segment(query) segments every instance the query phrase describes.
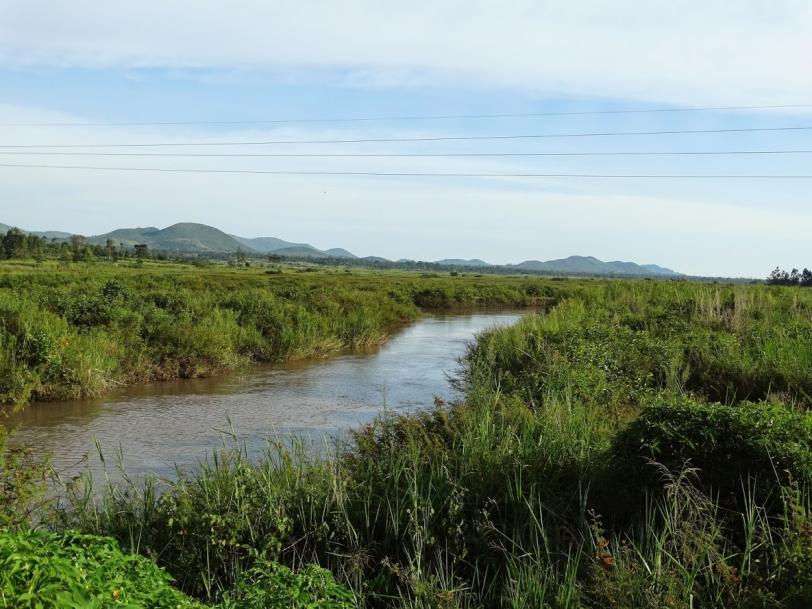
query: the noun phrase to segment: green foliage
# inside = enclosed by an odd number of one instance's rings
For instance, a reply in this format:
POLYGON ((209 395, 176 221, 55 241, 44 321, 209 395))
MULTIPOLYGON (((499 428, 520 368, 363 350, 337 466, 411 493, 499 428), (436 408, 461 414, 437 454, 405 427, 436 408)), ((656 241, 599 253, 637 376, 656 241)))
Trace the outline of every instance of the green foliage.
POLYGON ((762 491, 795 481, 805 484, 812 482, 812 415, 792 410, 781 404, 759 403, 743 403, 733 406, 706 403, 686 398, 676 398, 654 404, 645 408, 637 419, 619 434, 614 441, 613 452, 620 475, 641 484, 650 477, 645 474, 652 469, 645 461, 651 460, 675 470, 687 464, 699 469, 699 477, 706 486, 724 494, 741 494, 741 479, 754 478, 762 491))
POLYGON ((26 525, 32 510, 44 494, 46 477, 48 472, 48 462, 33 458, 30 450, 25 448, 13 449, 7 448, 8 431, 0 423, 0 528, 14 528, 26 525))
POLYGON ((525 305, 541 302, 541 297, 528 295, 537 282, 518 278, 494 278, 474 280, 443 278, 428 280, 402 273, 346 277, 317 271, 305 277, 268 276, 260 272, 156 266, 144 269, 111 266, 85 267, 55 272, 43 269, 0 274, 0 403, 95 396, 116 385, 153 380, 205 376, 259 362, 323 356, 340 350, 370 348, 381 343, 392 330, 420 315, 420 309, 460 306, 525 305))
POLYGON ((788 403, 812 408, 812 295, 762 286, 723 287, 694 284, 669 285, 654 282, 614 283, 578 291, 547 315, 527 317, 514 327, 484 335, 469 352, 468 384, 485 385, 541 405, 550 394, 605 407, 613 414, 638 407, 663 391, 693 393, 708 400, 729 403, 778 397, 788 403))
MULTIPOLYGON (((385 417, 356 431, 349 442, 321 454, 305 443, 271 442, 264 458, 251 462, 240 447, 216 452, 206 464, 158 490, 157 481, 128 482, 93 491, 76 484, 51 526, 111 535, 134 551, 152 557, 175 578, 179 588, 209 602, 266 602, 275 589, 311 589, 307 574, 281 570, 307 564, 329 569, 367 607, 452 608, 515 607, 652 609, 693 607, 798 608, 809 606, 812 586, 812 513, 810 509, 812 354, 812 292, 768 286, 725 286, 647 282, 564 282, 551 294, 562 301, 552 311, 482 335, 468 353, 460 385, 467 392, 463 402, 413 414, 385 417)), ((415 312, 417 302, 446 307, 457 303, 540 302, 549 295, 530 284, 433 277, 382 280, 339 275, 341 281, 317 274, 258 276, 272 286, 224 287, 238 275, 224 275, 217 284, 195 274, 169 292, 157 277, 146 274, 139 286, 120 280, 128 291, 148 303, 131 310, 157 338, 142 344, 148 362, 161 347, 166 362, 182 353, 218 358, 231 348, 269 358, 278 352, 326 353, 326 338, 342 345, 370 344, 379 322, 415 312), (203 317, 237 341, 199 343, 190 323, 203 317), (195 281, 205 286, 205 297, 194 289, 195 281), (176 323, 188 337, 172 335, 176 323)))
POLYGON ((72 533, 53 534, 42 532, 23 531, 16 533, 0 530, 0 607, 19 609, 111 609, 119 607, 133 609, 178 609, 203 607, 169 586, 171 579, 150 561, 140 556, 123 554, 112 539, 72 533))
POLYGON ((265 609, 276 607, 290 609, 354 609, 357 605, 353 594, 345 587, 337 583, 330 572, 312 565, 295 572, 284 566, 276 564, 262 564, 242 573, 233 588, 227 592, 223 601, 217 605, 217 609, 265 609))

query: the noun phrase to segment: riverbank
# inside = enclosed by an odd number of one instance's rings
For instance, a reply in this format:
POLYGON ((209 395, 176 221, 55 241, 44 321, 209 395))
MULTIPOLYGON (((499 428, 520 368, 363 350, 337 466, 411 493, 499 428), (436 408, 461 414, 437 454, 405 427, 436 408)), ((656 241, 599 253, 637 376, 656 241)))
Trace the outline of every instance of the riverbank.
POLYGON ((321 357, 344 350, 361 350, 380 344, 397 327, 427 312, 464 307, 528 307, 556 300, 563 290, 553 281, 519 277, 427 276, 414 273, 383 273, 283 268, 202 268, 173 264, 76 264, 60 269, 38 268, 17 263, 0 268, 0 403, 22 404, 38 400, 59 400, 102 395, 113 387, 165 379, 205 377, 259 363, 321 357))
POLYGON ((353 443, 327 458, 284 443, 270 443, 264 460, 249 460, 239 445, 223 451, 157 494, 157 480, 112 486, 95 495, 80 483, 69 487, 70 503, 50 516, 50 526, 113 536, 123 545, 153 558, 176 578, 177 588, 212 603, 239 586, 241 572, 271 562, 299 568, 310 563, 329 569, 362 607, 435 608, 500 608, 520 607, 652 609, 693 607, 806 608, 812 603, 812 516, 809 491, 812 480, 812 423, 809 398, 812 381, 812 293, 787 288, 615 282, 574 293, 550 313, 483 335, 466 357, 465 401, 450 409, 384 418, 357 430, 353 443))
POLYGON ((176 466, 189 472, 231 433, 239 437, 251 459, 263 456, 267 437, 285 438, 295 435, 312 438, 318 449, 323 447, 322 437, 339 437, 347 430, 375 419, 381 412, 402 413, 431 408, 435 397, 450 402, 462 396, 447 381, 458 371, 468 343, 486 329, 517 322, 520 312, 489 311, 475 313, 426 315, 396 331, 383 345, 371 351, 347 352, 316 360, 253 365, 244 371, 200 379, 184 379, 121 387, 99 398, 58 402, 40 402, 9 416, 7 423, 14 432, 10 446, 28 448, 35 457, 49 456, 52 467, 66 480, 87 469, 97 480, 118 476, 119 461, 129 477, 141 477, 151 474, 170 480, 176 476, 176 466), (92 446, 95 441, 108 460, 106 466, 92 446))

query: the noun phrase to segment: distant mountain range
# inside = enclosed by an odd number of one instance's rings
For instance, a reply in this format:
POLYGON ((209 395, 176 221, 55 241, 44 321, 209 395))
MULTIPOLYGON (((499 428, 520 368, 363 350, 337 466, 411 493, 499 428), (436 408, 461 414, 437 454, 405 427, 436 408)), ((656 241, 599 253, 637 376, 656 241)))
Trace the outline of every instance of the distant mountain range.
POLYGON ((444 259, 436 261, 437 264, 452 266, 481 267, 493 266, 491 264, 484 261, 480 259, 471 259, 467 260, 461 259, 444 259))
MULTIPOLYGON (((45 237, 49 239, 67 239, 73 234, 59 231, 25 231, 40 237, 45 237)), ((0 223, 0 234, 4 234, 14 227, 4 224, 0 223)))
MULTIPOLYGON (((116 229, 108 233, 87 237, 89 243, 104 245, 109 238, 116 244, 131 247, 137 244, 146 244, 150 249, 168 252, 210 254, 244 252, 251 254, 270 254, 282 257, 302 259, 307 258, 317 259, 332 258, 394 264, 419 264, 411 260, 401 259, 395 263, 384 258, 372 256, 360 258, 344 248, 319 249, 309 244, 289 242, 275 237, 247 238, 228 234, 211 226, 195 223, 178 223, 163 229, 149 227, 116 229)), ((547 261, 529 260, 513 265, 493 265, 481 259, 459 259, 453 258, 438 260, 430 263, 448 267, 505 269, 532 272, 589 275, 668 276, 674 277, 681 275, 670 269, 652 264, 641 265, 632 262, 618 261, 605 262, 591 256, 571 256, 566 258, 547 261)), ((35 232, 30 233, 50 239, 69 239, 71 233, 57 231, 35 232)), ((4 233, 12 227, 0 223, 0 233, 4 233)))
POLYGON ((529 260, 512 266, 514 268, 535 271, 603 275, 659 275, 676 276, 680 274, 667 268, 652 264, 640 265, 632 262, 620 261, 613 261, 605 262, 591 256, 571 256, 566 258, 547 261, 529 260))

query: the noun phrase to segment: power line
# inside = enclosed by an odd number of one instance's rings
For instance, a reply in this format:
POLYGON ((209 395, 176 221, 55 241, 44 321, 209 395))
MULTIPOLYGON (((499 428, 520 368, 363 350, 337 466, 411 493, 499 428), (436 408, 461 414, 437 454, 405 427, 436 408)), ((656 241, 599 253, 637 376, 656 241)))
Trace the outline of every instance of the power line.
POLYGON ((393 143, 400 142, 474 141, 562 138, 632 136, 735 133, 805 131, 812 130, 812 126, 788 126, 780 127, 731 128, 711 129, 675 130, 571 133, 461 136, 436 136, 405 138, 372 138, 317 140, 278 140, 234 142, 215 141, 211 142, 171 142, 149 143, 103 144, 20 144, 12 145, 2 144, 0 148, 28 149, 41 148, 105 148, 136 147, 174 147, 197 146, 239 146, 297 144, 393 143))
POLYGON ((454 172, 444 173, 401 172, 347 171, 318 171, 272 170, 216 169, 153 168, 56 165, 18 164, 4 164, 0 163, 0 167, 75 170, 138 172, 152 172, 216 174, 253 174, 303 176, 360 176, 383 177, 432 177, 455 178, 559 178, 634 179, 812 179, 812 174, 781 175, 777 174, 603 174, 581 173, 476 173, 454 172))
POLYGON ((604 156, 701 156, 778 155, 812 154, 812 148, 802 150, 735 150, 713 151, 605 151, 583 152, 507 152, 485 153, 172 153, 88 152, 34 152, 0 151, 0 155, 106 157, 141 157, 206 158, 421 158, 518 157, 581 157, 604 156))
POLYGON ((172 126, 195 125, 254 125, 308 123, 341 123, 364 122, 405 121, 420 121, 466 119, 522 118, 543 117, 603 115, 671 113, 686 113, 708 111, 780 110, 812 108, 812 104, 787 104, 781 105, 679 107, 661 108, 549 112, 478 114, 415 115, 372 117, 281 119, 261 120, 210 120, 188 121, 138 121, 116 122, 83 122, 17 123, 0 123, 0 127, 80 127, 97 126, 101 127, 130 126, 172 126))

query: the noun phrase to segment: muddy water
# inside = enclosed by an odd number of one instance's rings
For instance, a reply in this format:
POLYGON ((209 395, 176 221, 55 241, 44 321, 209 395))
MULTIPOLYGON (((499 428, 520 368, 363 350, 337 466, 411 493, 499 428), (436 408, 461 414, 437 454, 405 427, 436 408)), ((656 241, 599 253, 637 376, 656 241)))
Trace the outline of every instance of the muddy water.
POLYGON ((447 379, 458 369, 458 359, 476 334, 490 327, 514 323, 521 315, 510 311, 428 317, 403 329, 374 353, 342 355, 323 360, 252 368, 249 373, 208 379, 173 381, 126 388, 100 399, 30 405, 10 422, 17 427, 12 444, 29 446, 38 454, 51 453, 54 466, 63 476, 70 476, 88 466, 96 477, 104 471, 93 442, 99 443, 108 462, 114 462, 120 448, 124 465, 129 476, 150 472, 172 478, 176 465, 187 470, 223 441, 232 428, 251 454, 260 452, 269 436, 296 433, 319 439, 372 419, 385 408, 394 411, 409 411, 432 406, 435 396, 448 400, 456 396, 447 379))

